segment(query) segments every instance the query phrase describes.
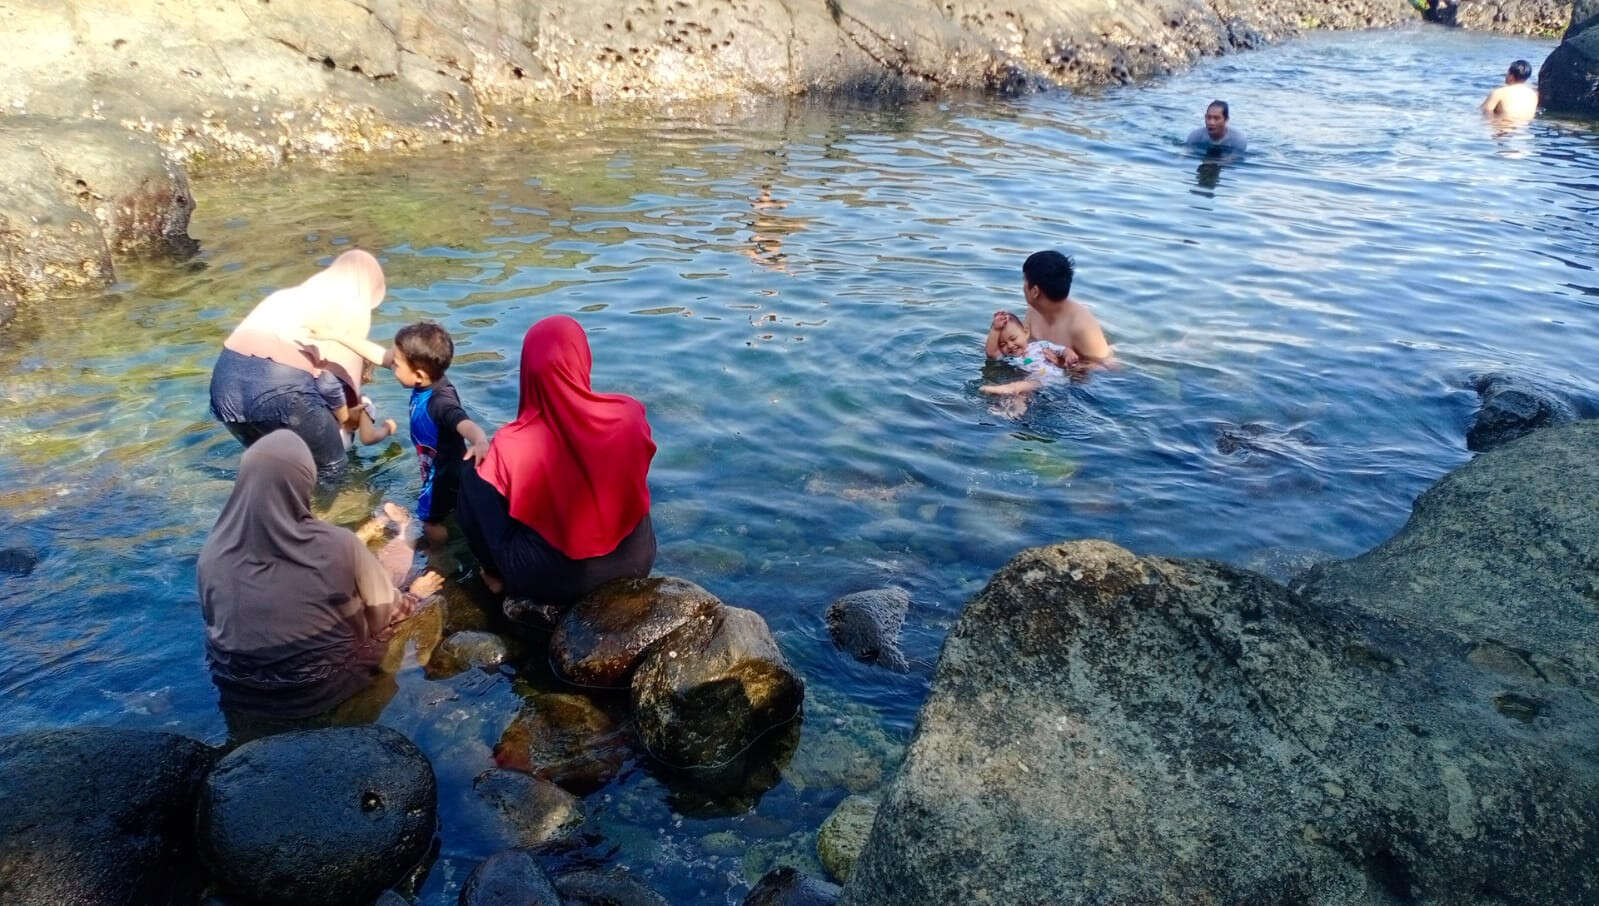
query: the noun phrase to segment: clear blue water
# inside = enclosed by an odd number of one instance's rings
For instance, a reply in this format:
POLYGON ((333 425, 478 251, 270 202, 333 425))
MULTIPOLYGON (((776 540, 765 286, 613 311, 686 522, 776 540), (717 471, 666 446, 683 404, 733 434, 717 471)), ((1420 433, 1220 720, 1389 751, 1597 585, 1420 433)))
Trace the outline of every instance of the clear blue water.
MULTIPOLYGON (((520 335, 539 316, 570 312, 592 331, 596 385, 644 400, 660 447, 651 478, 663 573, 682 575, 765 617, 810 685, 809 716, 783 781, 745 815, 689 816, 642 765, 585 801, 608 843, 601 860, 630 868, 678 902, 738 902, 748 882, 779 861, 814 869, 814 830, 847 790, 875 787, 908 737, 944 633, 993 570, 1023 546, 1079 537, 1106 537, 1137 551, 1273 565, 1290 552, 1351 556, 1395 532, 1420 490, 1468 457, 1462 438, 1476 399, 1462 384, 1472 372, 1508 368, 1591 394, 1599 284, 1599 132, 1553 120, 1498 134, 1474 110, 1512 58, 1543 59, 1551 43, 1422 30, 1326 35, 1216 61, 1158 83, 1085 95, 960 99, 890 108, 774 103, 739 109, 560 110, 535 139, 420 155, 197 178, 194 266, 144 265, 104 297, 35 307, 0 337, 0 546, 28 545, 43 555, 31 577, 0 579, 0 731, 92 724, 171 728, 219 743, 225 732, 204 667, 194 557, 228 490, 239 449, 206 414, 206 379, 221 338, 255 301, 353 243, 381 251, 392 289, 373 336, 422 316, 442 320, 458 341, 452 377, 481 422, 499 425, 513 414, 520 335), (979 341, 996 306, 1020 311, 1020 260, 1046 246, 1077 256, 1077 296, 1098 313, 1126 368, 1040 397, 1020 420, 989 411, 979 341), (912 591, 907 676, 859 665, 832 648, 820 615, 836 595, 891 583, 912 591), (1178 145, 1213 96, 1227 99, 1252 145, 1247 160, 1210 167, 1178 145), (1217 439, 1245 424, 1250 443, 1237 449, 1217 439)), ((475 673, 435 682, 408 663, 380 719, 418 739, 442 777, 442 849, 422 901, 442 905, 486 848, 460 804, 519 700, 511 679, 475 673)), ((381 496, 412 500, 416 465, 398 446, 369 449, 330 513, 353 523, 381 496)), ((403 388, 381 381, 373 394, 386 414, 403 414, 403 388)))

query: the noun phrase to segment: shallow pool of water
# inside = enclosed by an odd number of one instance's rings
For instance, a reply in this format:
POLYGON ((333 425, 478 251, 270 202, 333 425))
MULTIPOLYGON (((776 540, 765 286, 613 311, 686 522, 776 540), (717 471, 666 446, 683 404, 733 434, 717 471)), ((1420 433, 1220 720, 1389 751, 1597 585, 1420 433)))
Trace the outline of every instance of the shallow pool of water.
MULTIPOLYGON (((354 244, 381 252, 391 285, 373 336, 423 316, 444 322, 458 342, 452 377, 481 423, 498 425, 514 414, 519 338, 537 317, 569 312, 592 332, 596 386, 645 401, 660 449, 651 475, 662 572, 684 576, 765 617, 810 685, 809 716, 782 781, 743 814, 694 810, 640 764, 585 803, 607 841, 588 857, 632 869, 678 902, 738 902, 748 882, 778 862, 814 868, 815 827, 849 790, 874 788, 908 737, 944 633, 991 572, 1023 546, 1079 537, 1105 537, 1137 551, 1271 565, 1310 555, 1351 556, 1395 532, 1420 490, 1467 457, 1462 436, 1476 399, 1462 384, 1474 372, 1508 368, 1591 393, 1599 283, 1599 132, 1550 120, 1498 134, 1474 110, 1512 58, 1541 62, 1551 43, 1420 30, 1328 35, 1208 63, 1157 84, 1079 96, 957 100, 890 108, 776 103, 756 111, 565 111, 529 142, 196 180, 195 262, 137 267, 107 296, 34 308, 0 337, 0 542, 43 554, 31 577, 0 579, 0 731, 91 724, 173 728, 218 742, 225 734, 205 668, 193 577, 196 553, 228 490, 239 448, 207 414, 206 380, 222 336, 258 298, 354 244), (996 306, 1020 311, 1020 260, 1046 246, 1077 256, 1076 296, 1096 310, 1126 367, 1042 396, 1020 419, 990 411, 980 341, 996 306), (906 676, 856 664, 831 647, 820 615, 836 595, 891 583, 912 591, 906 676), (1226 98, 1252 146, 1248 159, 1216 166, 1179 146, 1212 97, 1226 98)), ((433 682, 413 664, 401 671, 379 719, 417 738, 441 773, 442 849, 422 902, 443 905, 484 849, 458 805, 520 701, 512 679, 476 673, 433 682)), ((368 450, 331 510, 352 521, 381 495, 414 499, 412 454, 387 445, 368 450)), ((404 390, 390 380, 372 393, 386 414, 404 416, 404 390)))

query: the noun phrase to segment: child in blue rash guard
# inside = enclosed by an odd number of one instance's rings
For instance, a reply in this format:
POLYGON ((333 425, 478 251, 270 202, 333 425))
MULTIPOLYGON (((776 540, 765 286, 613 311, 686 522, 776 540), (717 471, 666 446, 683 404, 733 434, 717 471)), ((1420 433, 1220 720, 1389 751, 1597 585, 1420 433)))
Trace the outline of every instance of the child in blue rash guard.
POLYGON ((425 539, 434 546, 446 541, 449 533, 443 522, 455 506, 463 460, 480 460, 489 450, 489 441, 483 430, 468 418, 454 387, 444 375, 453 358, 453 341, 440 324, 423 321, 400 329, 394 340, 393 370, 398 381, 412 390, 409 406, 410 433, 420 461, 422 484, 416 515, 422 520, 425 539))

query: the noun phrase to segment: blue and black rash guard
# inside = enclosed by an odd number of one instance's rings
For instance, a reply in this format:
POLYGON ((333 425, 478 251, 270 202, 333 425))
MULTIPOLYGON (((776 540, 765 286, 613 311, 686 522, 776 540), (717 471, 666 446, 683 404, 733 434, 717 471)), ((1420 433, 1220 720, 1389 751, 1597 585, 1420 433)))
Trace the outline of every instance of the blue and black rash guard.
POLYGON ((458 485, 459 471, 467 445, 458 430, 459 423, 470 418, 461 404, 456 390, 447 378, 441 377, 429 387, 413 389, 409 405, 410 433, 419 458, 422 482, 418 505, 418 516, 425 521, 442 521, 454 507, 458 485))

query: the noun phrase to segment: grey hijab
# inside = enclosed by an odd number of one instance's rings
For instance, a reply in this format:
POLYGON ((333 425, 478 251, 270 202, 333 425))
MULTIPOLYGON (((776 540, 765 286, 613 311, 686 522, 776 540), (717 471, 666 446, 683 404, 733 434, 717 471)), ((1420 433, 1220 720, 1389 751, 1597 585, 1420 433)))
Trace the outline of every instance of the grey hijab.
POLYGON ((243 454, 235 486, 204 546, 198 561, 198 591, 207 629, 207 654, 215 677, 261 690, 318 683, 373 659, 373 643, 387 627, 400 596, 385 570, 352 532, 316 519, 310 512, 310 496, 316 480, 315 462, 303 439, 284 428, 262 437, 243 454))

